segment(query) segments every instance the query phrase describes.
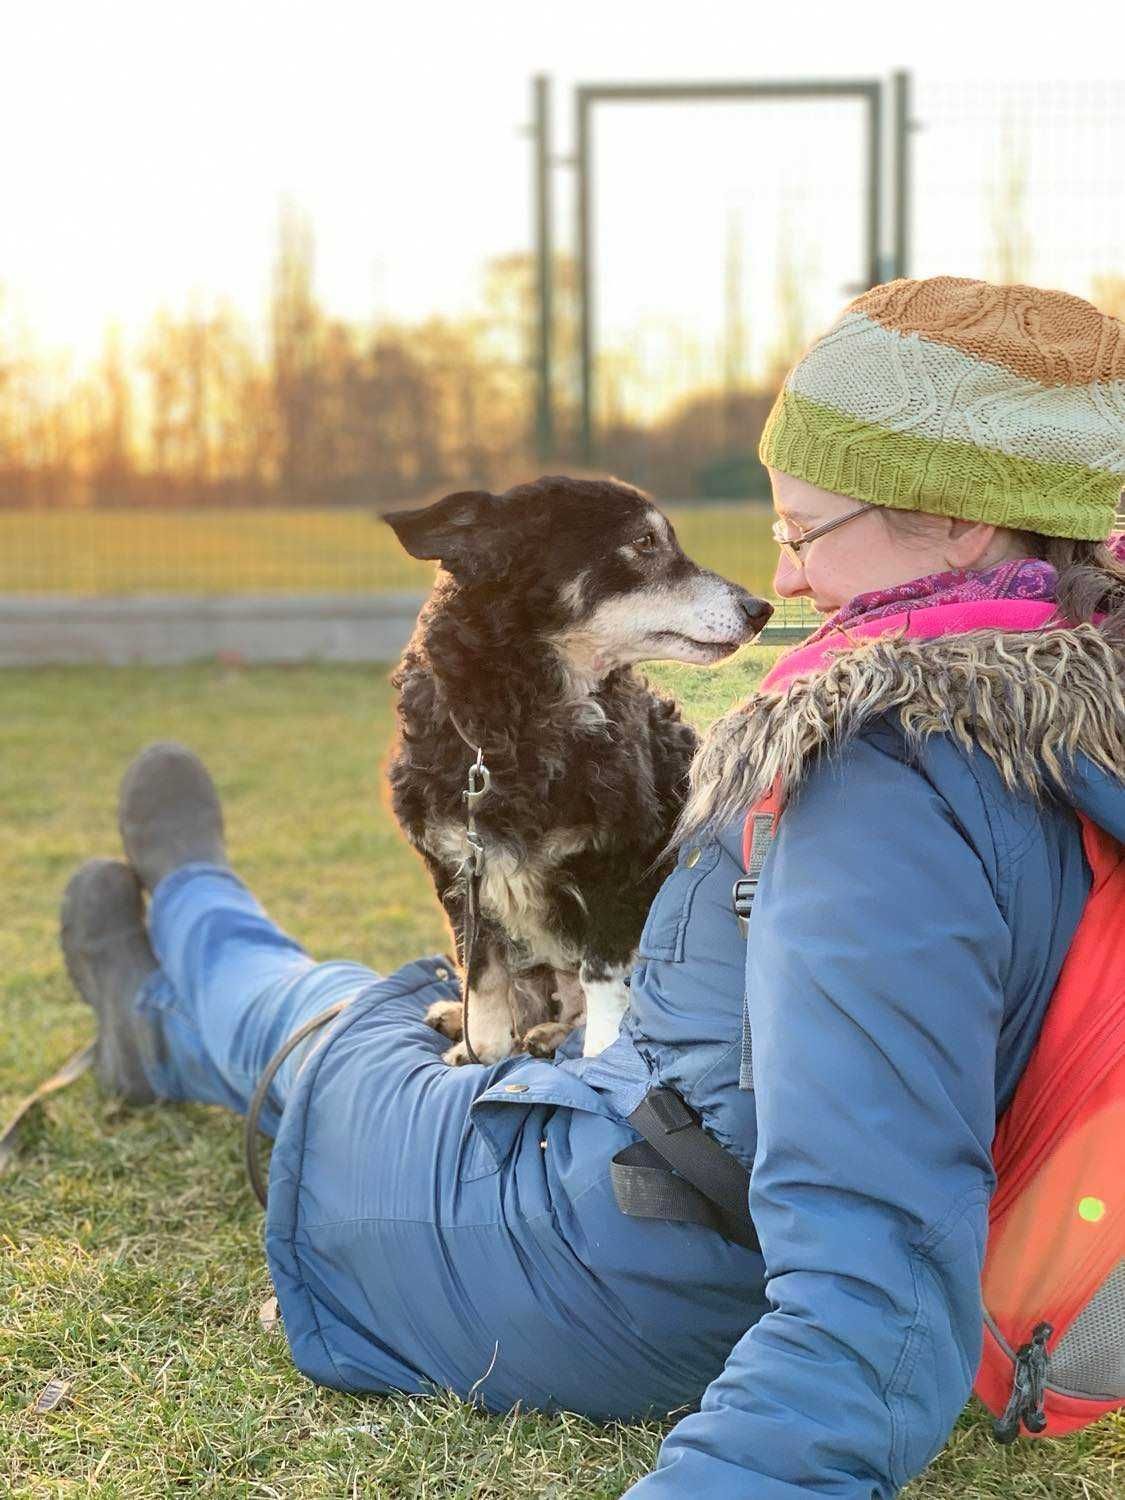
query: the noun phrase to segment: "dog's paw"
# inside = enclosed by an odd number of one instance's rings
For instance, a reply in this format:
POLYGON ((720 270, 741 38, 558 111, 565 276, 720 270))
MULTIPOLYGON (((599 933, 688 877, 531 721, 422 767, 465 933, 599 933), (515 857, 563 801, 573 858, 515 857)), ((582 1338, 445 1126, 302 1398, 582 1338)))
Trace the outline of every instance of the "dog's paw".
POLYGON ((456 1067, 469 1064, 471 1061, 464 1040, 459 1040, 442 1055, 442 1060, 451 1067, 456 1067))
POLYGON ((545 1058, 552 1058, 569 1033, 569 1028, 556 1022, 545 1022, 530 1029, 522 1039, 519 1050, 525 1052, 534 1057, 545 1058))
POLYGON ((437 1001, 428 1008, 424 1018, 426 1024, 453 1041, 460 1042, 463 1037, 463 1012, 461 1003, 452 1001, 437 1001))
MULTIPOLYGON (((503 1041, 497 1040, 493 1044, 483 1041, 476 1041, 474 1047, 477 1055, 475 1061, 484 1065, 491 1065, 511 1055, 513 1051, 514 1039, 509 1031, 503 1041)), ((473 1061, 470 1057, 464 1039, 460 1039, 442 1055, 444 1062, 451 1066, 461 1066, 473 1061)))

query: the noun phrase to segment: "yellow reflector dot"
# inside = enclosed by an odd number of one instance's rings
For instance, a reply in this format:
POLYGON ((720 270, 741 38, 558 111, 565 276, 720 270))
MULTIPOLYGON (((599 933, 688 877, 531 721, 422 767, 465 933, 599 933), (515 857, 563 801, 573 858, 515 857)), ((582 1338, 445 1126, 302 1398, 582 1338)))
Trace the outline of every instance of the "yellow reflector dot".
POLYGON ((1091 1223, 1097 1222, 1103 1218, 1106 1212, 1106 1205, 1104 1201, 1096 1197, 1085 1197, 1078 1203, 1078 1214, 1084 1220, 1091 1223))

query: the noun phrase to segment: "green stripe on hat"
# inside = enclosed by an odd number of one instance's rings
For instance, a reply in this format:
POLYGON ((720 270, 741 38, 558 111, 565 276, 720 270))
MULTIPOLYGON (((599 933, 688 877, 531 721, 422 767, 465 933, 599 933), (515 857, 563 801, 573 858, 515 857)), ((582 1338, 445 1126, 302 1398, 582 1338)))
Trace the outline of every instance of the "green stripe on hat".
POLYGON ((787 390, 863 422, 944 441, 958 442, 1040 462, 1073 464, 1118 474, 1125 485, 1125 380, 1044 385, 953 346, 917 334, 907 337, 861 314, 848 313, 810 348, 785 381, 787 390))
POLYGON ((1121 476, 1077 464, 1043 462, 970 444, 897 431, 863 421, 785 389, 777 398, 762 435, 759 454, 764 465, 803 479, 817 487, 877 505, 979 521, 1040 534, 1103 541, 1111 532, 1122 485, 1121 476))

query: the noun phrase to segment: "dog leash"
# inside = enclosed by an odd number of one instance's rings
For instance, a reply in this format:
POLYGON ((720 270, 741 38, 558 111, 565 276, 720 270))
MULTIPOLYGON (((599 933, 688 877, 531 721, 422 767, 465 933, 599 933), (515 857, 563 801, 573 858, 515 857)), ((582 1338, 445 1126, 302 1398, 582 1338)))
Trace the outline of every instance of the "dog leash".
POLYGON ((248 1176, 255 1195, 263 1208, 267 1207, 267 1188, 261 1165, 258 1138, 258 1120, 271 1084, 281 1065, 301 1042, 334 1019, 351 1002, 343 1000, 335 1003, 312 1018, 291 1035, 270 1059, 255 1089, 247 1110, 244 1133, 244 1158, 248 1176))
POLYGON ((486 860, 485 845, 476 825, 476 809, 491 789, 491 775, 484 761, 483 746, 475 746, 462 729, 452 711, 448 710, 450 719, 456 731, 468 747, 476 752, 476 759, 469 767, 467 788, 461 793, 465 805, 467 853, 455 875, 463 880, 465 896, 464 924, 461 939, 463 975, 462 1004, 462 1027, 465 1050, 470 1062, 481 1063, 469 1036, 469 1015, 471 987, 474 981, 480 910, 479 895, 486 860))
MULTIPOLYGON (((449 716, 457 733, 476 756, 469 769, 467 785, 461 796, 466 808, 466 837, 468 851, 454 877, 464 877, 465 895, 465 918, 461 940, 464 977, 462 996, 462 1024, 465 1049, 470 1061, 480 1063, 469 1036, 469 1001, 474 972, 479 921, 479 892, 485 864, 485 845, 476 825, 476 809, 491 789, 491 775, 484 761, 483 747, 473 745, 451 712, 449 716)), ((244 1135, 244 1153, 247 1172, 253 1190, 263 1208, 267 1205, 267 1189, 260 1158, 258 1120, 272 1082, 283 1062, 301 1042, 334 1019, 349 1002, 343 1001, 332 1005, 298 1029, 269 1060, 248 1106, 244 1135)))
POLYGON ((67 1086, 81 1076, 94 1062, 96 1044, 92 1042, 70 1057, 60 1068, 20 1102, 15 1111, 0 1130, 0 1176, 6 1171, 16 1154, 16 1145, 19 1129, 24 1119, 33 1107, 51 1094, 67 1086))
MULTIPOLYGON (((468 851, 455 875, 465 878, 465 918, 461 940, 464 977, 462 996, 462 1027, 466 1052, 471 1062, 480 1063, 469 1036, 469 1001, 474 969, 479 921, 479 891, 485 863, 485 845, 476 825, 476 808, 491 789, 491 775, 484 761, 483 746, 473 746, 454 716, 449 714, 455 730, 476 756, 469 769, 467 786, 461 795, 466 807, 466 836, 468 851)), ((244 1154, 246 1169, 253 1191, 264 1209, 267 1204, 267 1188, 260 1157, 258 1121, 272 1082, 283 1062, 301 1042, 334 1019, 349 1002, 341 1001, 315 1016, 295 1032, 269 1060, 248 1106, 244 1134, 244 1154)))

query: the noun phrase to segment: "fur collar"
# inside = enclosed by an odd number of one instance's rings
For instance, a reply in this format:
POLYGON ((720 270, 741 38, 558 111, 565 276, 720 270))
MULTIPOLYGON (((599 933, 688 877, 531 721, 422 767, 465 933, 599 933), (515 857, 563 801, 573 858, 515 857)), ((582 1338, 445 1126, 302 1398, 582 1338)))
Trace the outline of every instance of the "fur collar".
POLYGON ((1066 768, 1080 752, 1113 777, 1125 769, 1125 651, 1090 624, 1070 628, 1023 632, 978 631, 927 639, 883 635, 834 657, 826 668, 748 700, 714 723, 693 759, 688 798, 672 841, 677 845, 729 824, 776 785, 785 801, 797 790, 808 764, 820 753, 836 753, 882 714, 896 713, 913 756, 931 734, 948 734, 967 750, 975 745, 993 761, 1007 786, 1039 798, 1050 784, 1064 784, 1066 768))

